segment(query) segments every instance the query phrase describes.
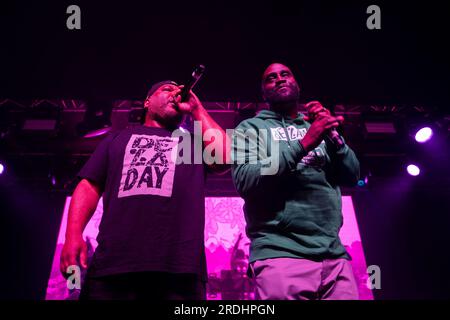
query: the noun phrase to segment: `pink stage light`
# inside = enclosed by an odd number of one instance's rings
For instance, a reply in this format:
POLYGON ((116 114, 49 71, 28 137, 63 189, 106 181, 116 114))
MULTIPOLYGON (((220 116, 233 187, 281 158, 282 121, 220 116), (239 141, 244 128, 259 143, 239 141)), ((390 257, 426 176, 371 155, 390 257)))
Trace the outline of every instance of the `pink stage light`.
POLYGON ((0 164, 0 175, 4 173, 5 169, 4 165, 1 163, 0 164))
POLYGON ((417 132, 415 135, 415 140, 420 143, 423 143, 431 139, 433 132, 431 128, 429 127, 424 127, 417 131, 417 132))

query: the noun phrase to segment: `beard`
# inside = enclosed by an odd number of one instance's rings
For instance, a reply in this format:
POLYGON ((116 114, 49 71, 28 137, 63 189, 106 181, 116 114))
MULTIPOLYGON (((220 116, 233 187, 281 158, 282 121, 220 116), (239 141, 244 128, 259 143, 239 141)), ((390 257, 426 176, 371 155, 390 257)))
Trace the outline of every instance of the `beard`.
POLYGON ((160 118, 160 123, 162 123, 168 128, 173 129, 178 128, 181 124, 183 122, 184 118, 183 114, 179 113, 175 114, 165 115, 165 116, 160 118))
POLYGON ((296 102, 299 100, 300 96, 300 91, 298 85, 294 83, 293 83, 285 85, 286 89, 278 89, 278 90, 275 88, 271 90, 265 91, 264 94, 265 100, 270 104, 280 104, 287 103, 296 102))
POLYGON ((168 109, 164 110, 160 113, 155 113, 151 114, 151 118, 152 118, 161 124, 168 129, 172 130, 178 128, 184 120, 184 114, 178 111, 172 110, 166 110, 168 109))

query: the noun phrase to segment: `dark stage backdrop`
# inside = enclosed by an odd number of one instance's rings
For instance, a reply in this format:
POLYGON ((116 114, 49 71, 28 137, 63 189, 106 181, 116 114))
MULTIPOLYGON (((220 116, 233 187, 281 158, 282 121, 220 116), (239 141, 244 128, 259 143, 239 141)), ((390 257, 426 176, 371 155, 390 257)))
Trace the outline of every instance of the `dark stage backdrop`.
POLYGON ((403 1, 367 1, 363 0, 323 1, 260 0, 256 1, 106 1, 17 1, 3 0, 0 4, 0 98, 24 99, 29 98, 69 98, 143 99, 151 83, 169 78, 184 83, 197 63, 206 64, 206 73, 198 88, 202 101, 253 101, 260 98, 260 79, 264 68, 272 61, 281 61, 291 66, 302 86, 302 100, 318 99, 328 104, 388 104, 437 106, 448 108, 450 80, 448 5, 447 1, 430 0, 425 2, 403 1), (67 6, 77 3, 81 10, 81 30, 67 30, 67 6), (369 30, 366 25, 368 6, 378 4, 381 10, 381 30, 369 30))
MULTIPOLYGON (((449 239, 450 223, 450 187, 429 184, 423 185, 414 180, 400 181, 391 179, 369 189, 360 190, 354 194, 353 199, 360 229, 362 241, 368 265, 375 264, 379 265, 381 269, 381 290, 373 290, 375 299, 450 299, 450 278, 446 275, 450 267, 449 239)), ((442 172, 444 176, 449 172, 442 172)))

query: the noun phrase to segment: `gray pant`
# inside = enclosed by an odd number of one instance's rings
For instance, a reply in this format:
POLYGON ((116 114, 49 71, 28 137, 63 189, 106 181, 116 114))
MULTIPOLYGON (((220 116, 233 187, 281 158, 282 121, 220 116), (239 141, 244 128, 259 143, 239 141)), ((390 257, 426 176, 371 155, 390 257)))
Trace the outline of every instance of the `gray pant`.
POLYGON ((258 260, 250 265, 250 271, 255 281, 256 290, 255 295, 256 299, 261 300, 357 300, 359 297, 358 290, 350 262, 345 259, 335 259, 318 262, 305 259, 287 258, 272 258, 274 259, 258 260))

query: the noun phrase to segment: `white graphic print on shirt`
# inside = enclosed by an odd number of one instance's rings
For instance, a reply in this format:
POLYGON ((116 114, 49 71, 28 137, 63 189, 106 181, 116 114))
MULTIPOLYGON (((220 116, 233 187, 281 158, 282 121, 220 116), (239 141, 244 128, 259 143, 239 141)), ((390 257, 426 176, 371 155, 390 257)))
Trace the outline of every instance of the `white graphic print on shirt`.
POLYGON ((173 187, 175 168, 175 163, 171 156, 172 152, 177 155, 178 137, 162 137, 154 135, 141 135, 133 134, 128 143, 125 152, 120 186, 119 187, 118 198, 137 195, 155 195, 167 197, 171 197, 173 187))

